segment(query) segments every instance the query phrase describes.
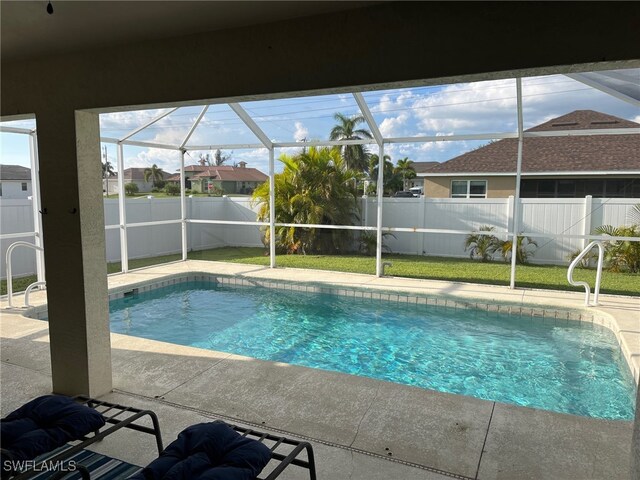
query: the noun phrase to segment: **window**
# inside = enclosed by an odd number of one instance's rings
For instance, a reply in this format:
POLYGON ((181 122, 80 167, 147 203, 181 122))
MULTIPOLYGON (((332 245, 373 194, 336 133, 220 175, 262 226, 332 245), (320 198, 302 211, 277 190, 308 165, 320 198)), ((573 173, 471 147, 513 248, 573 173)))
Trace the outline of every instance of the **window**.
POLYGON ((23 191, 27 191, 27 184, 26 182, 22 182, 21 185, 21 190, 23 191))
POLYGON ((451 184, 451 198, 486 198, 487 188, 487 180, 453 180, 451 184))
POLYGON ((2 195, 2 184, 0 181, 0 198, 2 195))
POLYGON ((640 197, 640 180, 631 178, 618 178, 598 179, 591 178, 587 179, 523 179, 521 182, 521 198, 583 198, 588 195, 595 198, 608 197, 617 197, 636 198, 640 197))

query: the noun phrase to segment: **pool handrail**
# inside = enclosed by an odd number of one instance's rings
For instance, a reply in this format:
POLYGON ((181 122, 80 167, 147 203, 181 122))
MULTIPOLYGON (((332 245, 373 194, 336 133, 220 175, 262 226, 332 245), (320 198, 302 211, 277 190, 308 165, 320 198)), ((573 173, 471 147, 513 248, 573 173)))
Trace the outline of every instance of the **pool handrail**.
MULTIPOLYGON (((7 249, 6 254, 7 298, 9 307, 13 307, 12 299, 13 295, 12 274, 11 260, 13 251, 18 247, 26 247, 31 248, 37 251, 44 251, 43 248, 32 243, 24 241, 18 241, 11 244, 7 249)), ((27 287, 25 295, 25 307, 28 307, 28 294, 32 289, 32 287, 40 286, 44 286, 47 282, 35 282, 27 287)))
POLYGON ((585 306, 597 306, 598 304, 604 256, 604 247, 602 241, 591 241, 571 263, 567 272, 567 279, 569 283, 574 286, 583 286, 585 289, 585 306), (589 253, 594 246, 598 246, 598 260, 596 272, 596 280, 594 288, 594 302, 590 305, 589 301, 590 295, 590 288, 587 282, 573 280, 573 272, 578 263, 589 253))

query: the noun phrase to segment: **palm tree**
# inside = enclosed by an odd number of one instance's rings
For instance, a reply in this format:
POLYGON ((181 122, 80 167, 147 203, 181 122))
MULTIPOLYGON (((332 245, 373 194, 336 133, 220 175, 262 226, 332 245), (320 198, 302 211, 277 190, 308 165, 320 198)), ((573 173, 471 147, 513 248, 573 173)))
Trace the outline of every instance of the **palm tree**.
MULTIPOLYGON (((538 246, 537 242, 528 236, 517 236, 516 253, 516 264, 527 264, 530 257, 534 255, 538 246)), ((497 250, 500 250, 504 260, 509 261, 512 254, 513 246, 512 240, 508 240, 506 241, 501 241, 497 250)))
POLYGON ((403 181, 403 190, 408 190, 407 185, 407 180, 417 177, 413 165, 414 162, 407 157, 405 158, 398 160, 396 165, 395 172, 401 176, 403 181))
MULTIPOLYGON (((372 134, 366 129, 356 129, 359 124, 365 122, 365 118, 361 115, 356 115, 349 117, 337 112, 334 117, 338 123, 332 129, 330 133, 330 140, 334 141, 339 140, 356 140, 369 139, 373 138, 372 134)), ((346 169, 357 170, 363 172, 367 172, 369 154, 364 145, 345 145, 340 147, 345 163, 346 169)))
POLYGON ((144 170, 144 181, 147 182, 151 179, 155 188, 164 180, 163 170, 154 164, 152 166, 144 170))
MULTIPOLYGON (((502 244, 498 238, 493 235, 487 235, 476 233, 468 234, 465 240, 465 251, 470 250, 470 259, 479 258, 483 262, 487 262, 492 259, 492 257, 496 251, 502 247, 502 244)), ((490 232, 496 229, 492 226, 484 225, 479 228, 479 231, 485 232, 490 232)))
MULTIPOLYGON (((283 172, 275 175, 275 198, 276 222, 283 223, 332 225, 351 225, 358 217, 358 206, 354 180, 361 177, 360 173, 345 167, 343 158, 336 149, 310 147, 293 156, 283 154, 279 159, 284 165, 283 172)), ((278 248, 289 253, 344 253, 352 247, 350 230, 335 230, 294 227, 277 227, 275 241, 278 248)), ((269 221, 269 184, 266 182, 255 189, 253 196, 254 202, 259 203, 258 217, 259 221, 269 221)), ((265 235, 265 244, 271 241, 268 230, 265 235)))
MULTIPOLYGON (((389 155, 384 155, 383 160, 384 161, 383 172, 384 177, 383 190, 384 194, 389 194, 401 188, 401 179, 399 175, 395 173, 393 164, 389 155)), ((371 181, 377 184, 379 160, 379 156, 376 154, 372 154, 369 159, 369 173, 371 181)))
MULTIPOLYGON (((640 273, 640 242, 625 241, 613 239, 604 243, 605 249, 605 259, 608 269, 613 272, 623 272, 640 273)), ((640 225, 636 224, 630 226, 626 225, 617 227, 610 225, 603 225, 596 228, 595 232, 602 235, 606 235, 614 237, 618 236, 629 237, 640 237, 640 225)))
POLYGON ((115 175, 115 172, 111 163, 107 160, 102 164, 102 171, 103 177, 106 181, 106 194, 108 197, 109 193, 109 178, 115 175))

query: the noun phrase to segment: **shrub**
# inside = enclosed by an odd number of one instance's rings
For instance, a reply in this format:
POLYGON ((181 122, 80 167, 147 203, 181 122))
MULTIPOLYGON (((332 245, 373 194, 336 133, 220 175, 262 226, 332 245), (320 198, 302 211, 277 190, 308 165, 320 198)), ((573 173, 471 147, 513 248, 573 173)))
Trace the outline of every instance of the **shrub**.
MULTIPOLYGON (((367 256, 371 256, 376 254, 377 250, 377 234, 373 232, 369 231, 362 231, 359 238, 359 249, 362 254, 367 256)), ((383 252, 391 253, 392 251, 390 247, 384 243, 384 237, 389 236, 396 238, 394 234, 390 232, 383 232, 382 235, 383 238, 382 249, 383 252)))
POLYGON ((134 194, 138 193, 139 189, 138 185, 136 183, 130 182, 132 183, 126 183, 124 186, 125 194, 129 196, 136 195, 134 194))
POLYGON ((164 192, 168 195, 170 195, 175 196, 180 194, 180 187, 178 184, 172 183, 167 183, 164 188, 164 192))
POLYGON ((222 196, 224 193, 224 192, 221 188, 214 185, 213 185, 211 189, 208 190, 209 194, 209 196, 213 196, 218 197, 222 196))
MULTIPOLYGON (((491 260, 496 251, 501 248, 502 244, 500 240, 493 235, 489 235, 476 233, 472 233, 467 236, 465 242, 465 251, 470 250, 470 259, 478 258, 483 262, 487 262, 491 260)), ((479 228, 479 231, 491 232, 496 228, 492 226, 484 225, 479 228)))
MULTIPOLYGON (((532 258, 538 246, 537 242, 530 237, 526 236, 517 236, 516 261, 517 264, 527 264, 531 256, 532 258)), ((511 259, 512 251, 512 240, 509 240, 499 243, 499 249, 501 252, 502 256, 505 261, 509 261, 511 259)))
MULTIPOLYGON (((588 268, 592 266, 593 262, 597 261, 598 256, 595 249, 593 249, 583 257, 577 266, 580 268, 588 268)), ((583 249, 577 249, 568 256, 568 259, 570 263, 577 257, 581 254, 583 249)))
MULTIPOLYGON (((628 240, 616 241, 611 240, 604 243, 605 251, 605 257, 604 259, 608 269, 613 272, 623 272, 640 273, 640 242, 637 241, 633 242, 628 240)), ((609 225, 604 225, 596 228, 596 233, 612 236, 635 237, 640 237, 640 226, 636 225, 628 226, 613 227, 609 225)))

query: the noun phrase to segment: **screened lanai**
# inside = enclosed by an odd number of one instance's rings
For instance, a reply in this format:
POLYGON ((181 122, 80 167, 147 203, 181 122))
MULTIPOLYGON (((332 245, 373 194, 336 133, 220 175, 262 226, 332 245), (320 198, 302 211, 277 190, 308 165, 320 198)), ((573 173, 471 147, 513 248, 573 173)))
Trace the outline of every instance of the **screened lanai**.
MULTIPOLYGON (((368 235, 375 250, 375 276, 384 275, 383 256, 390 242, 402 252, 428 256, 430 246, 471 235, 496 236, 517 242, 517 237, 535 237, 540 243, 565 242, 586 246, 589 241, 606 240, 606 236, 592 234, 589 210, 578 218, 586 227, 576 230, 574 222, 555 231, 533 228, 523 215, 520 195, 524 140, 557 137, 625 136, 640 133, 638 127, 573 129, 571 122, 552 131, 530 131, 541 119, 547 119, 562 108, 595 109, 618 113, 632 119, 640 104, 638 69, 508 79, 448 85, 428 85, 312 96, 294 96, 283 98, 105 113, 100 116, 102 147, 115 146, 115 170, 124 173, 126 166, 125 147, 148 165, 158 163, 169 171, 175 170, 180 179, 179 204, 158 219, 127 213, 124 175, 117 175, 117 211, 107 214, 106 235, 117 238, 122 273, 129 271, 130 245, 146 241, 134 234, 150 227, 167 226, 174 237, 179 226, 180 257, 185 261, 192 246, 189 238, 197 227, 260 232, 263 239, 276 238, 276 228, 352 231, 355 235, 368 235), (513 163, 515 167, 515 192, 508 196, 506 216, 498 230, 483 231, 479 223, 468 222, 461 227, 428 218, 421 203, 427 196, 409 201, 385 197, 385 174, 389 176, 389 168, 373 168, 354 179, 354 194, 359 196, 359 216, 348 224, 284 222, 278 220, 275 175, 284 168, 280 158, 309 148, 361 146, 370 157, 439 162, 503 139, 514 139, 518 146, 513 163), (255 200, 244 215, 195 214, 184 166, 209 161, 215 151, 231 151, 235 163, 256 165, 267 170, 269 179, 268 215, 252 218, 255 200), (331 137, 330 121, 336 121, 336 114, 348 118, 360 118, 360 130, 347 139, 331 137)), ((42 246, 38 184, 37 131, 34 120, 2 122, 2 133, 28 135, 31 168, 33 175, 33 232, 2 233, 5 243, 32 233, 37 248, 42 246)), ((516 255, 509 257, 509 286, 514 289, 517 280, 516 255)), ((277 267, 276 242, 267 241, 270 268, 277 267)), ((39 283, 45 281, 41 250, 36 263, 39 283)), ((624 171, 614 173, 637 175, 637 171, 624 171)), ((636 237, 625 237, 620 240, 638 241, 636 237)), ((105 147, 104 163, 110 158, 105 147)), ((494 224, 489 218, 483 223, 494 224)))

